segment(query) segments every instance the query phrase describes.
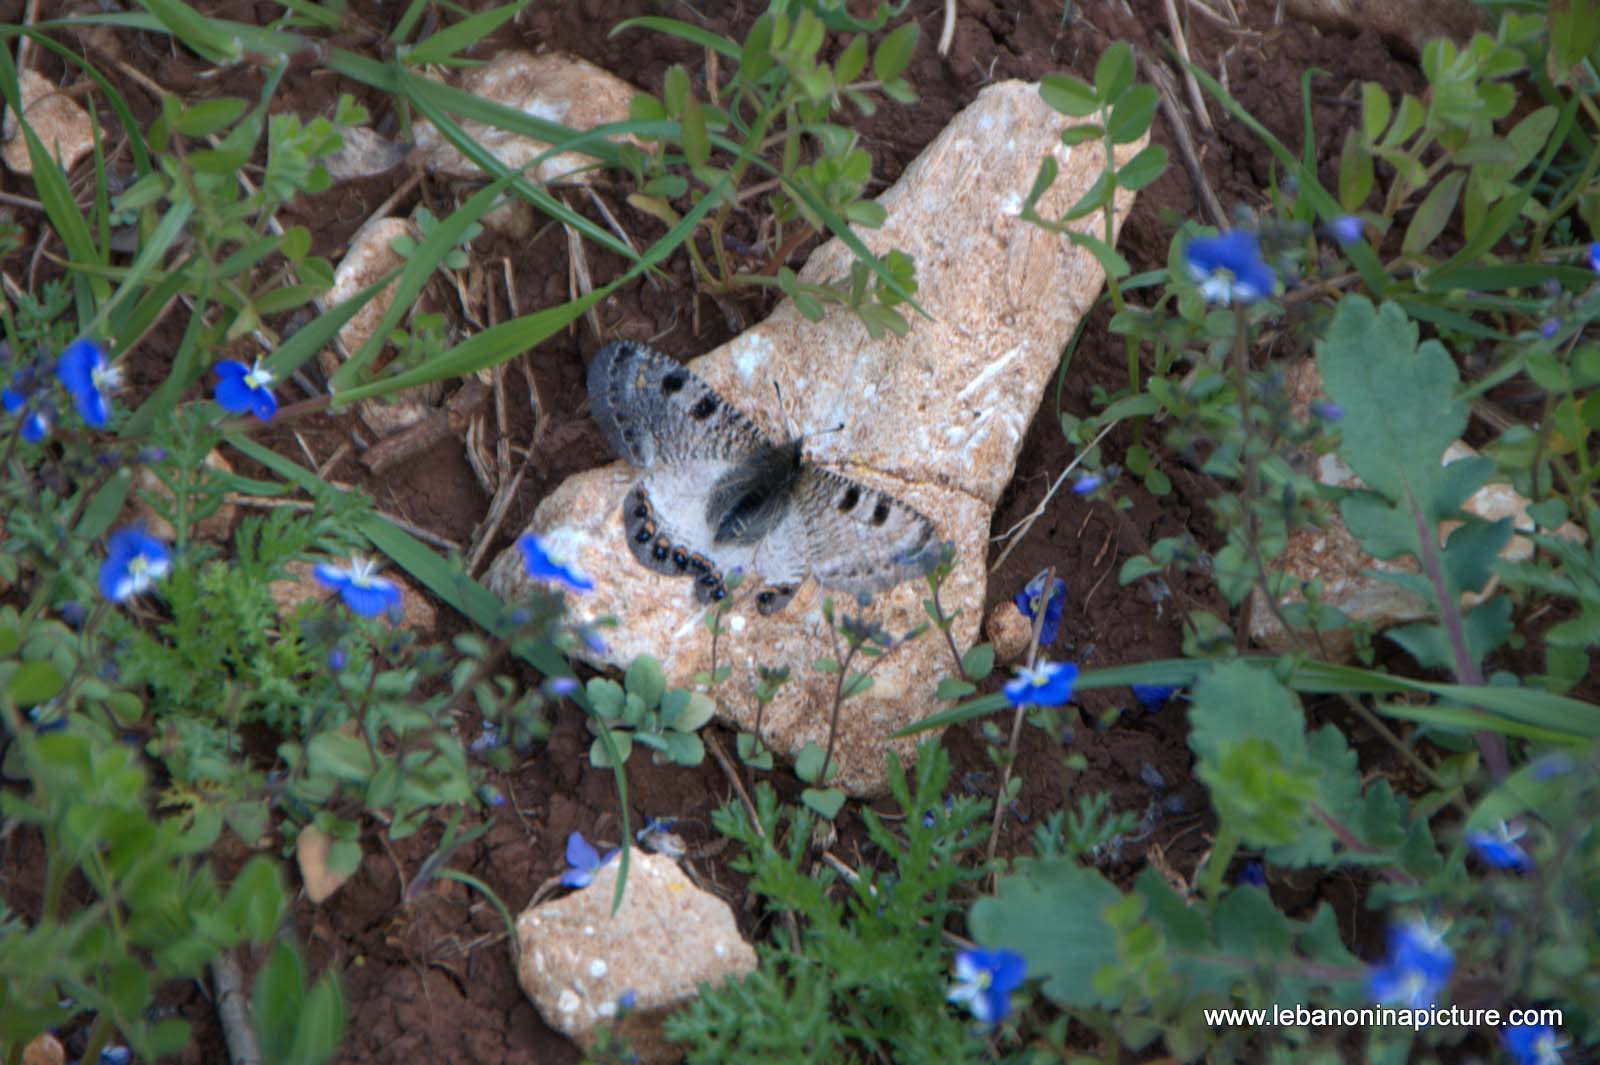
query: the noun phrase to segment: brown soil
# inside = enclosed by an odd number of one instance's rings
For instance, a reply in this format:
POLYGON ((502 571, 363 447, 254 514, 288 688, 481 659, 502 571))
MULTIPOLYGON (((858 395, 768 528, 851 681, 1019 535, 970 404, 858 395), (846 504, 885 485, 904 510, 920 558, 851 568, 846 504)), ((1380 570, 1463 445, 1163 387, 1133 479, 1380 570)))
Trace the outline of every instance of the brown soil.
MULTIPOLYGON (((342 1062, 565 1063, 580 1059, 574 1047, 544 1024, 517 986, 501 924, 492 906, 457 882, 441 882, 407 906, 400 890, 440 840, 439 823, 391 847, 369 833, 363 868, 322 907, 300 901, 293 916, 314 968, 342 972, 350 1020, 342 1062)), ((1119 517, 1107 506, 1060 493, 990 581, 989 605, 1009 599, 1032 574, 1052 565, 1071 590, 1064 628, 1051 654, 1089 668, 1179 656, 1184 607, 1226 611, 1203 578, 1175 578, 1174 598, 1154 602, 1144 586, 1120 587, 1115 576, 1123 562, 1161 537, 1190 533, 1206 546, 1217 546, 1206 503, 1220 488, 1197 473, 1169 464, 1176 488, 1161 500, 1124 481, 1134 507, 1119 517)), ((987 82, 1066 70, 1087 77, 1108 41, 1125 38, 1156 58, 1168 33, 1162 0, 1064 5, 1060 0, 964 0, 950 55, 935 54, 942 3, 915 0, 923 40, 909 76, 921 99, 914 107, 887 106, 862 125, 879 181, 886 185, 987 82)), ((1102 790, 1120 811, 1159 810, 1146 837, 1125 847, 1104 870, 1124 882, 1153 858, 1188 876, 1208 845, 1210 823, 1203 791, 1192 778, 1181 703, 1152 715, 1135 708, 1106 729, 1079 726, 1066 746, 1036 729, 1025 729, 1019 766, 1025 785, 1000 842, 1002 854, 1023 851, 1039 818, 1102 790), (1082 754, 1087 768, 1069 772, 1061 763, 1069 751, 1082 754)), ((541 498, 569 474, 611 460, 598 434, 582 416, 584 355, 610 336, 651 337, 660 348, 687 357, 708 350, 767 312, 767 304, 695 300, 684 255, 668 263, 672 286, 639 286, 599 307, 600 338, 584 323, 527 354, 538 402, 531 405, 514 373, 511 439, 535 450, 531 468, 497 546, 507 543, 541 498), (536 427, 533 406, 549 417, 536 427)), ((1373 35, 1329 36, 1303 25, 1270 26, 1271 4, 1253 5, 1245 30, 1228 30, 1197 16, 1188 31, 1195 61, 1230 84, 1245 106, 1296 151, 1301 137, 1299 78, 1308 66, 1330 71, 1317 84, 1315 116, 1327 180, 1362 79, 1415 91, 1421 76, 1373 35)), ((549 741, 499 784, 510 801, 482 839, 458 852, 451 864, 481 878, 515 911, 563 865, 563 841, 572 829, 611 846, 619 838, 613 778, 588 766, 581 717, 568 706, 549 741)), ((533 6, 493 44, 572 52, 655 92, 669 63, 683 63, 702 78, 704 55, 680 41, 639 31, 609 36, 622 18, 662 12, 647 0, 586 0, 533 6)), ((366 486, 382 509, 460 544, 469 540, 488 504, 453 441, 381 480, 346 460, 332 476, 366 486)), ((499 320, 568 298, 568 262, 560 229, 547 228, 529 242, 484 237, 475 257, 495 294, 483 311, 499 320), (516 311, 502 296, 502 261, 515 277, 516 311)), ((139 67, 189 101, 224 92, 251 97, 257 86, 248 69, 203 81, 206 66, 149 34, 96 39, 90 54, 147 121, 157 101, 122 73, 117 60, 139 67)), ((681 818, 691 847, 711 842, 710 812, 732 796, 714 761, 695 769, 657 768, 640 756, 629 767, 632 823, 660 815, 681 818)), ((1154 136, 1173 153, 1169 173, 1142 194, 1124 232, 1122 250, 1138 272, 1164 265, 1174 226, 1199 214, 1198 197, 1162 115, 1154 136)), ((1197 129, 1205 176, 1226 208, 1264 205, 1272 160, 1248 132, 1211 107, 1216 133, 1197 129)), ((409 176, 402 173, 347 185, 300 206, 289 219, 316 233, 316 253, 337 257, 352 233, 409 176)), ((1003 532, 1031 510, 1069 459, 1049 392, 993 525, 1003 532)), ((1091 390, 1126 385, 1121 344, 1107 335, 1104 307, 1091 318, 1059 394, 1059 410, 1091 415, 1091 390)), ((275 107, 305 115, 330 114, 339 92, 352 92, 368 106, 379 129, 392 132, 396 119, 386 99, 323 71, 287 80, 275 107)), ((1359 938, 1359 885, 1294 881, 1273 875, 1273 888, 1298 914, 1329 898, 1359 938)), ((189 1063, 226 1060, 211 1004, 189 985, 173 990, 170 1006, 196 1025, 189 1063)), ((990 795, 996 785, 978 725, 946 736, 962 791, 990 795)), ((722 892, 751 932, 760 919, 723 853, 694 863, 698 878, 722 892)), ((739 38, 761 4, 673 6, 666 13, 739 38)), ((327 419, 297 426, 299 437, 321 461, 350 439, 352 420, 327 419)), ((397 204, 402 213, 421 201, 442 217, 452 208, 456 190, 428 180, 397 204)), ((352 47, 388 31, 393 10, 358 2, 352 47)), ((837 852, 853 859, 865 851, 860 818, 849 806, 840 819, 837 852)), ((209 13, 250 21, 274 16, 277 7, 235 2, 206 5, 209 13)), ((1084 693, 1085 722, 1131 701, 1123 690, 1084 693)), ((624 223, 646 241, 660 228, 601 190, 624 223)), ((596 281, 620 272, 618 260, 590 251, 596 281)), ((1125 430, 1107 440, 1107 457, 1116 462, 1135 438, 1125 430)), ((280 428, 265 439, 300 459, 300 443, 280 428)), ((19 21, 21 0, 4 0, 0 19, 19 21)), ((134 388, 159 381, 165 367, 151 364, 134 388)), ((11 859, 38 862, 39 848, 24 843, 11 859)), ((782 771, 775 780, 791 796, 799 785, 782 771)), ((9 900, 27 914, 27 893, 9 900)), ((728 750, 734 736, 711 729, 728 750)))

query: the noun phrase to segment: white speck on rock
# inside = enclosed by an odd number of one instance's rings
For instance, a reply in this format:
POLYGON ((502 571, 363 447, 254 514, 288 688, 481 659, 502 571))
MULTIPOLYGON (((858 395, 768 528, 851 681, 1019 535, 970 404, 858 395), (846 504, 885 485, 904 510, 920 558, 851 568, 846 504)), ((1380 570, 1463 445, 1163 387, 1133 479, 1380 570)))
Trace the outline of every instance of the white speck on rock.
POLYGON ((567 1014, 575 1012, 582 1003, 579 997, 572 989, 564 989, 558 998, 557 1007, 560 1012, 567 1014))
POLYGON ((593 925, 585 925, 583 929, 583 934, 587 936, 593 936, 596 934, 596 930, 593 925))
POLYGON ((595 1011, 598 1016, 608 1019, 612 1017, 616 1014, 617 1008, 615 1002, 607 1001, 598 1006, 595 1011))
POLYGON ((599 979, 603 977, 608 969, 607 963, 603 959, 597 958, 590 962, 588 969, 589 975, 595 979, 599 979))
POLYGON ((713 946, 713 952, 719 959, 726 957, 728 950, 726 943, 719 941, 713 946))
POLYGON ((734 365, 743 381, 749 384, 755 373, 771 354, 773 349, 770 340, 758 332, 749 332, 737 339, 733 353, 734 365))
POLYGON ((742 614, 733 614, 728 619, 728 626, 730 631, 734 633, 743 633, 748 623, 742 614))

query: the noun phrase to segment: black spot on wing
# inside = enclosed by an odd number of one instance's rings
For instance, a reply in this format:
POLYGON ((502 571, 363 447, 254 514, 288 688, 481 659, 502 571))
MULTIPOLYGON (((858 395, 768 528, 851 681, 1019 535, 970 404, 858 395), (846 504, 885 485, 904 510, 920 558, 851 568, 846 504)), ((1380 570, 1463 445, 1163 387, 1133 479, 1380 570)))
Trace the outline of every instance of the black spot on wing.
POLYGON ((673 395, 682 389, 688 380, 688 374, 684 371, 672 371, 663 377, 661 383, 661 391, 666 395, 673 395))
POLYGON ((882 526, 889 518, 890 508, 886 500, 880 498, 874 507, 871 517, 871 523, 875 526, 882 526))
POLYGON ((697 421, 703 421, 710 417, 717 409, 719 404, 718 399, 715 395, 707 394, 697 401, 689 411, 689 416, 697 421))
POLYGON ((854 485, 850 485, 837 502, 837 509, 842 513, 848 513, 858 504, 860 496, 860 489, 854 485))

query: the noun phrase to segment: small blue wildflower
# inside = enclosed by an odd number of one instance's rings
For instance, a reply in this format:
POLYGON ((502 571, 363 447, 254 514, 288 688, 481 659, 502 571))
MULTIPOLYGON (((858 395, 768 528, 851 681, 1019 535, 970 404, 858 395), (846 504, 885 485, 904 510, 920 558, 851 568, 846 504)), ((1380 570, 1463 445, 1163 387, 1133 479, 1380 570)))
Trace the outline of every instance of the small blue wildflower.
POLYGON ((560 884, 570 888, 583 888, 592 882, 599 870, 617 856, 620 851, 613 849, 602 859, 595 848, 586 841, 577 830, 569 835, 566 846, 566 858, 569 868, 561 875, 560 884))
POLYGON ((11 388, 0 391, 0 405, 7 414, 20 416, 20 434, 23 440, 29 443, 38 443, 48 434, 51 427, 51 416, 48 408, 32 405, 25 393, 11 388))
POLYGON ((1550 1025, 1509 1025, 1501 1031, 1501 1039, 1517 1065, 1559 1065, 1562 1061, 1562 1051, 1569 1044, 1550 1025))
POLYGON ((1156 711, 1161 709, 1172 697, 1176 691, 1175 687, 1159 685, 1135 684, 1130 686, 1133 696, 1138 703, 1148 711, 1156 711))
POLYGON ((1503 821, 1489 831, 1477 831, 1466 834, 1466 841, 1480 859, 1493 868, 1520 871, 1524 871, 1531 867, 1531 859, 1517 841, 1525 835, 1526 829, 1520 826, 1513 828, 1503 821))
POLYGON ((527 534, 518 540, 518 545, 524 556, 527 575, 532 579, 563 584, 575 591, 584 592, 594 589, 593 580, 565 559, 556 557, 547 544, 534 534, 527 534))
POLYGON ((1267 882, 1264 866, 1260 861, 1250 861, 1243 866, 1237 877, 1237 883, 1241 885, 1265 887, 1267 882))
POLYGON ((325 563, 316 565, 313 572, 317 580, 327 588, 338 591, 345 605, 358 616, 371 617, 389 610, 399 610, 402 594, 396 584, 375 574, 376 562, 356 555, 346 568, 325 563))
POLYGON ((578 629, 578 636, 590 651, 596 655, 604 655, 607 649, 605 642, 597 630, 590 626, 583 626, 578 629))
POLYGON ((170 552, 164 543, 146 533, 142 526, 132 526, 115 531, 108 539, 106 558, 99 569, 99 586, 102 594, 112 602, 121 603, 147 591, 169 572, 171 564, 170 552))
POLYGON ((1341 420, 1345 414, 1344 409, 1337 404, 1326 401, 1314 401, 1309 406, 1309 412, 1315 417, 1324 421, 1335 422, 1341 420))
POLYGON ((1595 272, 1600 273, 1600 241, 1595 241, 1588 246, 1587 257, 1589 265, 1595 272))
POLYGON ((1069 700, 1078 674, 1078 667, 1071 663, 1053 663, 1042 660, 1037 668, 1018 667, 1016 679, 1004 685, 1005 695, 1013 706, 1031 705, 1036 706, 1062 706, 1069 700))
POLYGON ((347 654, 343 649, 335 648, 329 654, 327 660, 327 665, 330 671, 337 673, 343 670, 347 663, 347 654))
POLYGON ((59 608, 59 613, 62 621, 74 630, 80 629, 86 621, 88 616, 87 608, 82 604, 72 599, 61 604, 59 608))
POLYGON ((1543 782, 1572 772, 1578 764, 1571 756, 1562 752, 1558 752, 1538 758, 1533 764, 1534 778, 1543 782))
POLYGON ((1214 237, 1197 237, 1191 240, 1184 251, 1185 262, 1207 302, 1228 306, 1231 302, 1247 303, 1272 295, 1276 284, 1276 276, 1262 259, 1258 240, 1253 232, 1245 230, 1233 230, 1214 237))
POLYGON ((965 1005, 977 1020, 988 1026, 995 1025, 1009 1013, 1011 993, 1022 985, 1026 971, 1026 961, 1017 953, 1006 949, 994 950, 973 949, 960 951, 956 957, 954 966, 956 981, 947 994, 948 1001, 965 1005))
POLYGON ((547 694, 554 697, 565 697, 570 695, 578 689, 579 685, 575 677, 551 677, 546 680, 543 686, 547 694))
POLYGON ((478 754, 482 754, 500 746, 502 742, 498 726, 495 722, 485 721, 478 737, 473 740, 468 746, 469 751, 478 754))
POLYGON ((637 1000, 636 992, 631 989, 623 991, 617 1000, 617 1005, 620 1012, 630 1011, 636 1008, 637 1000))
POLYGON ((269 421, 277 411, 278 404, 270 389, 275 376, 256 359, 251 367, 234 360, 223 360, 214 364, 219 380, 214 392, 215 402, 231 413, 240 414, 251 411, 260 421, 269 421))
MULTIPOLYGON (((922 823, 925 828, 934 828, 938 820, 938 815, 936 809, 929 809, 923 814, 922 823)), ((944 801, 944 811, 946 817, 953 811, 953 798, 947 796, 944 801)))
POLYGON ((1330 228, 1338 242, 1345 245, 1352 244, 1362 239, 1364 232, 1364 222, 1356 215, 1345 215, 1335 219, 1331 224, 1330 228))
POLYGON ((1420 920, 1393 927, 1389 935, 1389 953, 1384 962, 1370 969, 1368 975, 1368 989, 1373 1001, 1416 1009, 1434 1004, 1447 985, 1454 966, 1454 954, 1443 941, 1443 932, 1420 920))
MULTIPOLYGON (((1060 578, 1055 578, 1044 607, 1044 617, 1040 631, 1039 646, 1046 647, 1053 643, 1057 636, 1067 594, 1066 582, 1060 578)), ((1014 598, 1015 605, 1030 622, 1037 618, 1048 570, 1042 570, 1032 578, 1014 598)))
POLYGON ((1075 495, 1083 496, 1091 494, 1099 489, 1104 483, 1104 478, 1098 474, 1084 474, 1074 481, 1071 490, 1075 495))
POLYGON ((507 800, 497 787, 487 784, 480 787, 477 793, 481 801, 490 806, 497 807, 505 806, 507 800))
POLYGON ((668 817, 651 819, 643 828, 636 833, 636 841, 647 850, 675 859, 683 857, 687 852, 687 847, 683 839, 674 831, 676 819, 668 817))
POLYGON ((1553 339, 1559 331, 1561 326, 1561 320, 1556 317, 1549 317, 1540 322, 1539 329, 1539 333, 1542 338, 1548 340, 1553 339))
POLYGON ((103 347, 96 341, 80 337, 65 349, 57 362, 55 372, 58 379, 73 398, 77 411, 84 422, 92 428, 105 428, 109 418, 108 397, 120 387, 122 382, 120 369, 106 362, 103 347))
POLYGON ((99 1054, 98 1065, 129 1065, 132 1059, 132 1053, 129 1048, 122 1046, 111 1046, 102 1049, 99 1054))

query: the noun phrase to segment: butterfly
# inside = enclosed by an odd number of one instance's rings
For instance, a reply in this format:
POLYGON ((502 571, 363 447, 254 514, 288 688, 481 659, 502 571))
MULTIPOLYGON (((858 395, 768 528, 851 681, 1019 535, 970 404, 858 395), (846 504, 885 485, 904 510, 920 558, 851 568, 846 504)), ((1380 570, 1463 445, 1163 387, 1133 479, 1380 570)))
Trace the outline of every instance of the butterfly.
POLYGON ((636 559, 653 572, 694 578, 696 599, 705 604, 727 597, 726 578, 737 569, 767 582, 755 596, 757 611, 766 616, 787 606, 808 574, 824 586, 865 598, 917 575, 941 547, 933 522, 901 500, 805 460, 800 437, 776 444, 700 377, 642 342, 618 341, 606 344, 589 363, 587 382, 593 416, 612 449, 644 473, 625 496, 623 518, 628 543, 636 559))

